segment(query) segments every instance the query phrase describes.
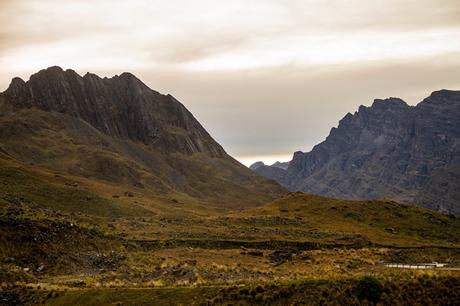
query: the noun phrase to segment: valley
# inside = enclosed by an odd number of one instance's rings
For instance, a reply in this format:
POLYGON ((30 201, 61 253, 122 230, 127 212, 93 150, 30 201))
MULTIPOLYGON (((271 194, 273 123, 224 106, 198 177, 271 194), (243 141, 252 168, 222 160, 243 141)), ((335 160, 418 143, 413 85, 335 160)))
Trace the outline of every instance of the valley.
MULTIPOLYGON (((50 305, 95 305, 119 303, 124 305, 183 304, 245 303, 254 298, 256 303, 319 302, 325 290, 339 300, 350 301, 357 299, 353 290, 362 278, 371 275, 382 283, 388 299, 405 299, 403 289, 407 286, 424 287, 428 281, 441 287, 458 288, 458 272, 439 269, 426 270, 392 269, 383 266, 387 262, 409 263, 444 262, 449 267, 460 267, 460 219, 391 201, 359 201, 337 200, 300 193, 290 193, 271 203, 247 210, 238 211, 220 208, 208 209, 201 204, 180 200, 156 199, 138 189, 96 181, 81 180, 63 175, 57 177, 45 172, 29 177, 31 171, 3 161, 0 177, 9 179, 0 181, 1 275, 2 289, 11 293, 9 299, 29 303, 39 300, 50 305), (11 178, 20 179, 22 183, 11 189, 11 178), (335 291, 330 293, 331 285, 335 291)), ((431 293, 434 299, 445 298, 436 291, 431 293)))
POLYGON ((0 305, 298 305, 388 305, 413 303, 453 305, 459 300, 460 287, 460 219, 456 216, 381 197, 377 199, 339 199, 300 192, 290 192, 275 181, 263 177, 234 160, 204 129, 188 110, 173 97, 153 91, 134 76, 127 73, 108 79, 89 73, 82 77, 73 71, 51 67, 35 74, 26 82, 16 77, 0 98, 0 305), (434 262, 446 264, 443 268, 423 269, 392 269, 384 264, 416 264, 434 262))

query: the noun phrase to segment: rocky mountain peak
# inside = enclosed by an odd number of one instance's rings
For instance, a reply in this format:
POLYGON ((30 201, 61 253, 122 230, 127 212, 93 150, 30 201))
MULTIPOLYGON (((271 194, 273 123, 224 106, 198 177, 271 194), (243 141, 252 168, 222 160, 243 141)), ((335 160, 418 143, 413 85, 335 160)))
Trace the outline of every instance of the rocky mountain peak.
POLYGON ((400 98, 376 99, 370 107, 360 106, 358 111, 353 114, 349 113, 344 116, 337 128, 332 128, 326 140, 316 146, 309 152, 295 152, 286 173, 281 175, 264 167, 256 170, 259 174, 276 180, 292 191, 302 191, 339 198, 360 199, 392 198, 400 201, 415 202, 421 206, 460 215, 459 191, 460 187, 460 97, 460 91, 441 90, 435 92, 415 106, 410 106, 400 98))
MULTIPOLYGON (((460 91, 449 90, 445 89, 443 89, 436 91, 432 92, 430 96, 427 98, 440 97, 457 97, 457 99, 460 95, 460 91)), ((457 100, 458 102, 458 99, 457 100)))
POLYGON ((42 110, 63 113, 83 120, 100 131, 112 137, 142 142, 166 152, 178 152, 189 154, 202 152, 215 156, 227 155, 220 145, 216 143, 187 109, 171 95, 163 95, 151 89, 131 73, 125 72, 118 76, 103 79, 93 73, 87 73, 83 78, 73 70, 64 70, 56 65, 33 74, 27 83, 15 77, 7 91, 1 94, 8 103, 17 108, 29 108, 34 107, 42 110))
POLYGON ((285 170, 287 170, 289 166, 289 162, 282 162, 278 161, 274 163, 270 166, 272 167, 279 168, 285 170))
POLYGON ((434 91, 430 96, 423 100, 418 106, 423 108, 427 106, 432 107, 441 108, 445 107, 449 108, 452 107, 456 107, 453 105, 460 105, 460 91, 454 91, 442 89, 444 90, 434 91))
POLYGON ((264 162, 260 161, 258 161, 256 162, 249 166, 251 167, 248 167, 252 170, 255 170, 260 167, 265 166, 264 162))
POLYGON ((22 92, 23 88, 25 85, 25 81, 18 77, 14 77, 11 82, 9 86, 5 92, 12 96, 17 96, 22 92))
POLYGON ((373 108, 384 109, 404 109, 410 106, 406 103, 406 102, 399 98, 391 97, 390 98, 384 99, 375 99, 371 107, 373 108))
POLYGON ((351 123, 353 119, 353 115, 351 113, 347 113, 339 122, 339 125, 345 125, 351 123))

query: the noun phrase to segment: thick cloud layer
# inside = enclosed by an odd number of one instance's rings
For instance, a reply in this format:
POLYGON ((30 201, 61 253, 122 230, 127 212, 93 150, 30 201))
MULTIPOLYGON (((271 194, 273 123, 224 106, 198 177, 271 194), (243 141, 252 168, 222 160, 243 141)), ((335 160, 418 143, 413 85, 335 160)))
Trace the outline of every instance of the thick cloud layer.
POLYGON ((126 71, 136 74, 154 89, 175 95, 192 111, 210 132, 230 153, 246 162, 258 159, 288 158, 294 150, 307 150, 323 139, 342 116, 357 109, 360 104, 370 104, 374 98, 397 96, 415 104, 432 91, 443 88, 460 89, 460 2, 456 0, 355 0, 343 1, 339 0, 191 1, 104 0, 92 1, 24 0, 20 1, 0 0, 0 90, 7 87, 10 79, 16 75, 26 78, 35 71, 53 65, 74 69, 81 73, 88 71, 109 76, 126 71))

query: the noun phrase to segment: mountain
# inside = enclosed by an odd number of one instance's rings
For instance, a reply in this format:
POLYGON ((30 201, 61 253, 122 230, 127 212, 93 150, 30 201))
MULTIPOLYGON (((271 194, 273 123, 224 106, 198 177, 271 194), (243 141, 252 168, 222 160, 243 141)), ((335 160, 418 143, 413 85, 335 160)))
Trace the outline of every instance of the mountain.
POLYGON ((301 191, 338 198, 351 199, 375 199, 388 198, 400 201, 414 203, 419 206, 451 214, 460 214, 460 91, 441 90, 434 92, 416 106, 410 106, 401 99, 391 98, 383 100, 377 99, 370 107, 360 106, 358 111, 353 114, 349 113, 340 121, 337 128, 332 128, 328 137, 309 152, 295 152, 286 172, 280 172, 278 168, 268 166, 258 167, 255 171, 268 178, 274 179, 292 191, 301 191))
MULTIPOLYGON (((382 305, 432 302, 441 305, 453 305, 459 299, 444 292, 456 292, 460 281, 449 271, 434 269, 417 277, 414 273, 387 269, 382 263, 444 263, 446 269, 457 269, 460 264, 460 219, 389 200, 365 201, 334 199, 299 192, 289 193, 275 182, 262 177, 234 160, 212 138, 185 107, 172 97, 151 90, 130 73, 102 79, 90 73, 82 77, 72 71, 53 67, 33 75, 28 82, 15 78, 0 98, 0 305, 190 305, 278 305, 339 303, 345 305, 371 303, 359 300, 359 287, 368 288, 369 275, 382 293, 382 305), (423 295, 403 295, 408 292, 423 292, 423 295)), ((433 171, 430 187, 420 197, 424 199, 446 183, 456 182, 455 169, 447 166, 433 171)), ((255 170, 266 169, 285 177, 298 164, 291 162, 285 171, 285 165, 260 166, 255 170)), ((447 131, 442 138, 452 141, 447 131)))
MULTIPOLYGON (((72 70, 63 70, 59 67, 51 67, 34 74, 27 82, 15 77, 6 91, 0 94, 0 159, 27 168, 85 179, 123 188, 133 188, 140 192, 180 202, 181 200, 222 207, 242 208, 257 205, 271 200, 284 193, 284 189, 249 170, 227 154, 185 107, 171 95, 163 95, 151 89, 129 72, 110 78, 101 78, 94 74, 88 73, 82 77, 72 70)), ((90 188, 98 184, 88 183, 90 188)))
POLYGON ((278 161, 271 165, 271 167, 281 168, 279 169, 287 170, 287 169, 289 166, 289 162, 280 162, 278 161))
POLYGON ((252 170, 256 170, 258 168, 262 166, 266 166, 265 165, 262 161, 257 161, 259 162, 256 162, 249 166, 251 167, 248 167, 252 170))
MULTIPOLYGON (((289 166, 289 162, 280 162, 278 161, 273 164, 268 167, 270 167, 277 168, 285 170, 287 170, 288 166, 289 166)), ((261 161, 259 161, 254 163, 249 167, 251 170, 255 170, 261 167, 268 166, 261 161)))

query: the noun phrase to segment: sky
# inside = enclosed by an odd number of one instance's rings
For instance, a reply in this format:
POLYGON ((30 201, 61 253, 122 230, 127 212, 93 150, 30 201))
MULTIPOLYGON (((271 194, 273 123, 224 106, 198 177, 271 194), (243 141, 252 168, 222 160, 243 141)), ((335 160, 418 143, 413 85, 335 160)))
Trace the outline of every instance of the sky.
POLYGON ((127 71, 133 73, 151 88, 174 96, 184 104, 228 153, 247 165, 259 160, 269 163, 290 160, 294 151, 307 151, 326 138, 329 132, 347 112, 355 112, 360 105, 370 105, 375 98, 400 97, 410 104, 416 104, 436 89, 460 89, 460 0, 234 0, 230 1, 216 0, 129 0, 0 0, 0 91, 5 90, 14 75, 27 80, 31 74, 47 67, 57 65, 84 74, 89 71, 108 77, 127 71))

